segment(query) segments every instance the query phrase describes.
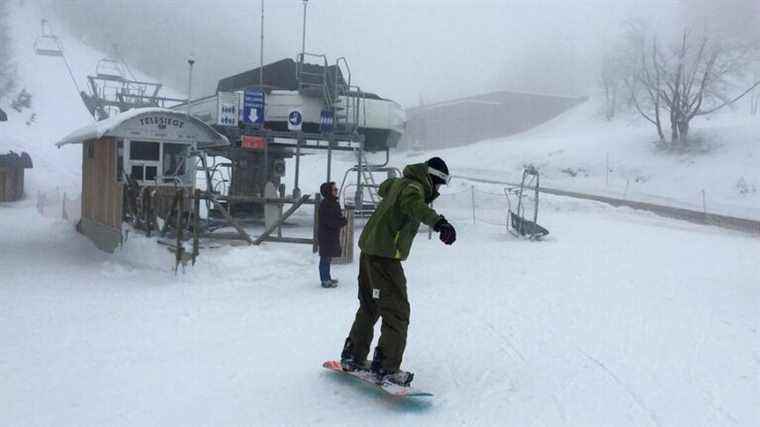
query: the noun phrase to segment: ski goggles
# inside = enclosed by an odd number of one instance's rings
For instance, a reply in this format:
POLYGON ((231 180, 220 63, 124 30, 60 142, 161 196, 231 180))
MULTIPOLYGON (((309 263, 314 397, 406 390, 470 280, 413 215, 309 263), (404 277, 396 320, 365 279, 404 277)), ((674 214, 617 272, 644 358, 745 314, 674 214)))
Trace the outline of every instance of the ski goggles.
POLYGON ((438 177, 440 179, 447 185, 449 184, 453 176, 449 175, 430 167, 428 169, 428 174, 438 177))

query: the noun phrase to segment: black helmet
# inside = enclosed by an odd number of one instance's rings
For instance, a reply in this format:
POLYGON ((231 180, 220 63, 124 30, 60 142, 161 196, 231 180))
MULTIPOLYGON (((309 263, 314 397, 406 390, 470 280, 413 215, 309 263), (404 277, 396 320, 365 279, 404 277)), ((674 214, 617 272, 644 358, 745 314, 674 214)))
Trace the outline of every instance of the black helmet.
POLYGON ((445 162, 441 158, 437 157, 434 157, 426 161, 428 168, 428 174, 434 184, 446 185, 450 182, 451 178, 449 174, 449 170, 445 162))

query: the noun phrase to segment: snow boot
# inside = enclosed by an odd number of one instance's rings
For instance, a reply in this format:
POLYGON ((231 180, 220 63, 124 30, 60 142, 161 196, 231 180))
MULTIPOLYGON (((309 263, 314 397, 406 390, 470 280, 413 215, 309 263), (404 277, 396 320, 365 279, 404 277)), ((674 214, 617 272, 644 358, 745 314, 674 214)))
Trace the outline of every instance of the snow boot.
POLYGON ((380 370, 379 372, 375 372, 376 379, 378 384, 382 384, 386 382, 392 383, 401 386, 405 387, 409 387, 413 379, 414 373, 401 370, 396 371, 391 373, 380 370))
POLYGON ((353 353, 353 343, 350 338, 347 338, 345 342, 343 350, 341 354, 341 366, 343 370, 348 372, 359 371, 368 371, 370 367, 369 363, 366 359, 360 361, 356 359, 353 353))
POLYGON ((332 285, 332 287, 337 287, 339 282, 337 279, 330 279, 329 281, 332 285))
POLYGON ((375 379, 378 384, 381 384, 385 382, 389 382, 401 386, 408 387, 413 380, 414 374, 411 372, 404 371, 399 369, 394 371, 387 370, 381 367, 381 362, 383 358, 382 350, 376 347, 370 368, 371 372, 375 375, 375 379))
POLYGON ((330 281, 323 281, 322 280, 321 285, 323 288, 334 288, 338 286, 332 283, 334 282, 330 281))

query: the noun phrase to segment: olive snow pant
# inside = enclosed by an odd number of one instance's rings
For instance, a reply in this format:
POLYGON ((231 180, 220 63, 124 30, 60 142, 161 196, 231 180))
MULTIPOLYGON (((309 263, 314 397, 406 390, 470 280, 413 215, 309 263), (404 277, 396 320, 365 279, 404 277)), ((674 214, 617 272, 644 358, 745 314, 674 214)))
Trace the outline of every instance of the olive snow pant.
POLYGON ((377 347, 380 353, 380 367, 387 371, 396 372, 400 367, 405 348, 410 315, 410 307, 408 301, 405 275, 399 260, 374 256, 362 253, 360 257, 358 300, 360 304, 349 337, 352 341, 354 357, 358 360, 366 360, 373 338, 374 326, 380 316, 382 318, 381 333, 377 347))

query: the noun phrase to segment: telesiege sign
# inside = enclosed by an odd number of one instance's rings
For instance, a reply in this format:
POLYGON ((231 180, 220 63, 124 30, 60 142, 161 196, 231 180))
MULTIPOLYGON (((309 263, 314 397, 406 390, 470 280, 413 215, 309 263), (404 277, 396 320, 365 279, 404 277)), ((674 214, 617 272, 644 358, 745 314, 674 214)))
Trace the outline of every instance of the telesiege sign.
POLYGON ((131 120, 125 123, 127 136, 132 139, 139 138, 146 138, 183 141, 192 141, 204 133, 198 126, 178 115, 166 114, 153 114, 131 120))
POLYGON ((140 125, 143 126, 149 126, 156 125, 159 129, 163 130, 170 126, 178 128, 182 128, 184 125, 184 121, 175 118, 159 116, 150 116, 143 118, 139 119, 140 125))

